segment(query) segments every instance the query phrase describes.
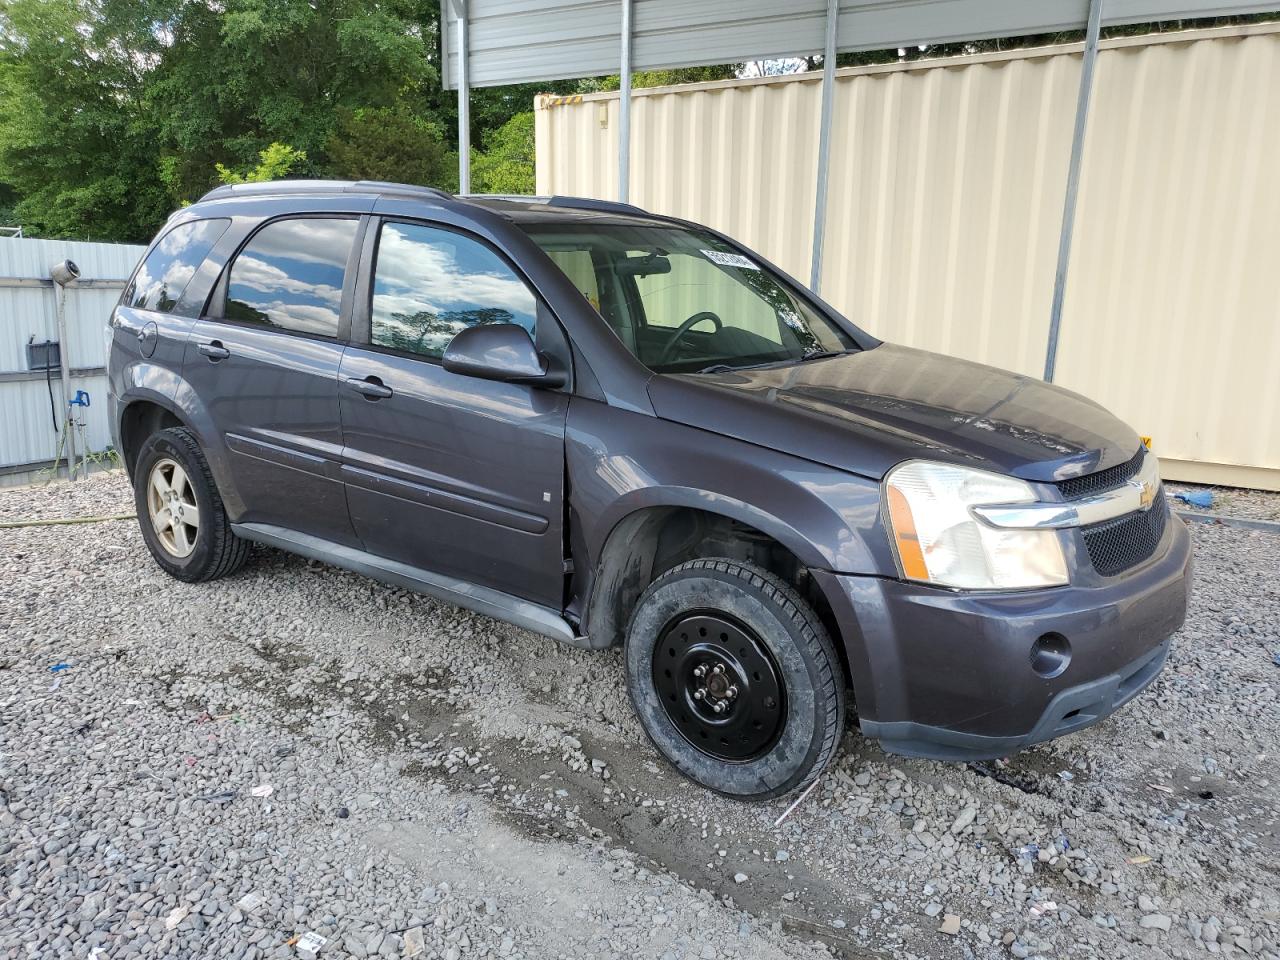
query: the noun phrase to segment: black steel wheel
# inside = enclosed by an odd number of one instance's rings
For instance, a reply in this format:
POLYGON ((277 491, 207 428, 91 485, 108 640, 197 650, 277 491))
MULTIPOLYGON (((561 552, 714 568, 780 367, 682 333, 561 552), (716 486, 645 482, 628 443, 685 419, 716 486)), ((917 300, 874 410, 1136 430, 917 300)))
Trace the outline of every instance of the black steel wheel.
POLYGON ((818 618, 791 586, 760 567, 728 559, 705 559, 679 565, 656 579, 640 598, 628 631, 625 658, 629 693, 645 731, 658 750, 684 775, 718 792, 743 799, 766 800, 809 784, 832 758, 844 724, 844 684, 839 659, 818 618))
POLYGON ((754 633, 720 612, 706 611, 676 618, 663 632, 653 658, 653 683, 667 716, 689 743, 709 756, 728 761, 747 761, 763 755, 776 742, 785 721, 785 688, 777 666, 766 645, 754 633))

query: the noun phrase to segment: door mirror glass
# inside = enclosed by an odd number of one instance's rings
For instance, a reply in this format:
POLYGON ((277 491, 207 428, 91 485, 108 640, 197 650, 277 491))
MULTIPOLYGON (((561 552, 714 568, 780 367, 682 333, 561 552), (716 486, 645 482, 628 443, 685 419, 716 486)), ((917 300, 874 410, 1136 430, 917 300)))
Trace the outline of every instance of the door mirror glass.
POLYGON ((548 386, 560 385, 564 380, 549 369, 547 361, 539 354, 533 341, 526 329, 516 323, 491 323, 465 328, 452 337, 444 351, 442 361, 445 370, 455 373, 495 381, 519 383, 537 383, 548 386))

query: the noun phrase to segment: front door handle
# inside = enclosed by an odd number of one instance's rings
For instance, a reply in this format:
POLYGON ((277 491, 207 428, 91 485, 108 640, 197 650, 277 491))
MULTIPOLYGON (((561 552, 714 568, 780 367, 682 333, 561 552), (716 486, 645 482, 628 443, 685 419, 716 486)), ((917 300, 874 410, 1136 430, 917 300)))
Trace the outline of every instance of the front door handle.
POLYGON ((378 378, 374 376, 363 378, 347 377, 347 382, 351 388, 365 396, 367 399, 374 400, 389 398, 393 395, 392 389, 388 387, 378 378))
POLYGON ((211 362, 217 362, 226 359, 230 356, 230 351, 222 345, 220 341, 215 340, 208 343, 198 345, 198 351, 202 354, 209 358, 211 362))

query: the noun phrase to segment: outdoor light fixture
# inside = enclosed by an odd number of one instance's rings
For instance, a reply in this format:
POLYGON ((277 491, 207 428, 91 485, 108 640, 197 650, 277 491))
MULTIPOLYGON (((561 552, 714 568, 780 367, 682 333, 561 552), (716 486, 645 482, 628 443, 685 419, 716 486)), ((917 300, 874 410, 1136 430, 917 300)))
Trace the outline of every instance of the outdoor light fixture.
POLYGON ((64 286, 70 283, 74 283, 80 276, 80 268, 73 261, 66 259, 52 264, 49 268, 50 276, 54 283, 60 286, 64 286))

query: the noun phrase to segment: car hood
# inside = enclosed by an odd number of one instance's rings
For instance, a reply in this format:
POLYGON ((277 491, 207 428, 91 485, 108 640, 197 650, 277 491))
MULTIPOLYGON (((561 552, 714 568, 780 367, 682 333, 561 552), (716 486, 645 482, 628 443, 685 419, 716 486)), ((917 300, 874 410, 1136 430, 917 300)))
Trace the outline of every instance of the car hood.
POLYGON ((650 381, 649 394, 658 417, 754 443, 878 480, 895 464, 914 457, 969 465, 1034 481, 1058 481, 1123 464, 1137 452, 1139 439, 1133 430, 1099 405, 1072 391, 993 367, 884 342, 868 350, 783 367, 692 375, 657 375, 650 381))

